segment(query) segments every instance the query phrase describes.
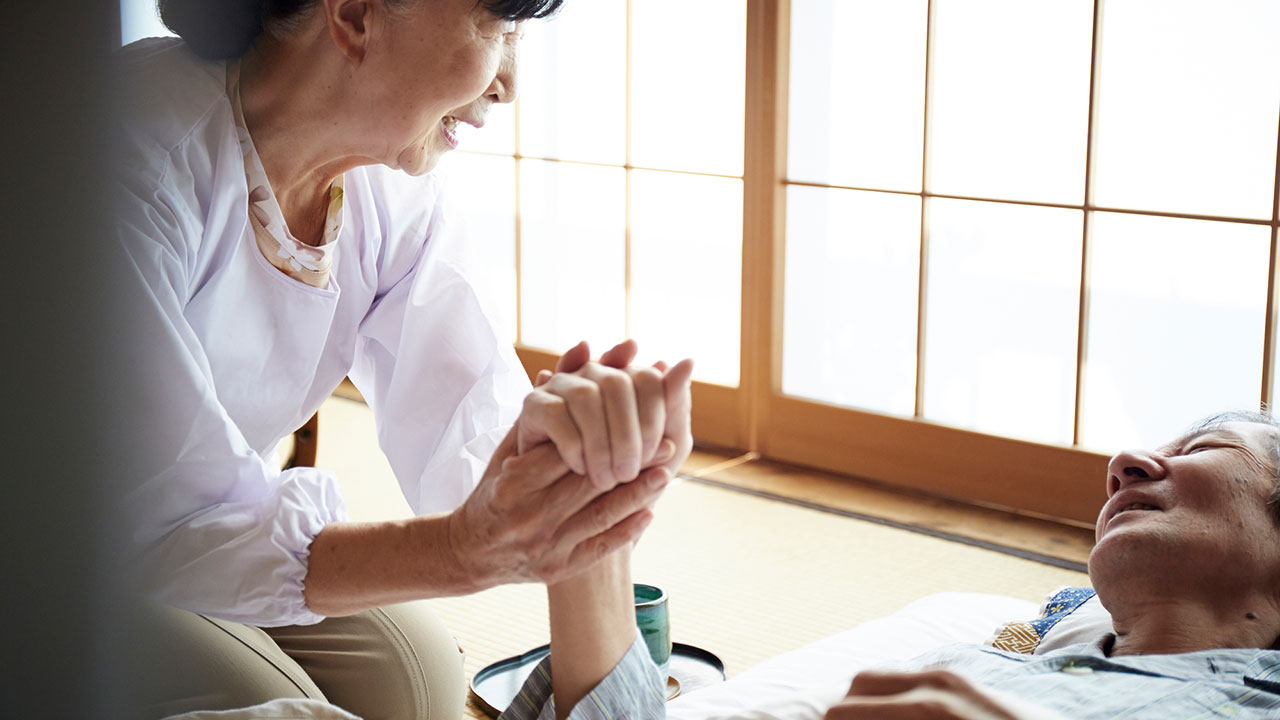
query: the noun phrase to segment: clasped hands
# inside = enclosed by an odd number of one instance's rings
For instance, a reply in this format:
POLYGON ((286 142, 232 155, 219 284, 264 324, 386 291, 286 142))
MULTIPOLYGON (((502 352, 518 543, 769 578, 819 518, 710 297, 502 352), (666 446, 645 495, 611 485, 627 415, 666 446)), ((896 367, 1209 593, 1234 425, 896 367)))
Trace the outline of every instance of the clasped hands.
POLYGON ((588 345, 581 343, 558 360, 555 373, 541 372, 516 424, 500 444, 475 490, 449 520, 454 554, 478 589, 509 582, 555 583, 586 570, 611 553, 636 541, 652 519, 650 509, 692 448, 690 380, 693 363, 687 359, 673 366, 629 367, 636 354, 636 343, 627 340, 591 363, 588 345))

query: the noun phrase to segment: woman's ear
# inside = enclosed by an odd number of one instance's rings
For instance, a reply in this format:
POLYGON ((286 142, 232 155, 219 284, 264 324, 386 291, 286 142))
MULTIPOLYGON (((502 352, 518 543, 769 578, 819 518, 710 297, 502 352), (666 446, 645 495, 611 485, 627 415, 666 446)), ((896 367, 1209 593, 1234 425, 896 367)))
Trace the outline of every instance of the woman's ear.
POLYGON ((366 54, 370 37, 370 23, 376 0, 325 0, 322 5, 329 34, 338 50, 354 64, 361 64, 366 54))

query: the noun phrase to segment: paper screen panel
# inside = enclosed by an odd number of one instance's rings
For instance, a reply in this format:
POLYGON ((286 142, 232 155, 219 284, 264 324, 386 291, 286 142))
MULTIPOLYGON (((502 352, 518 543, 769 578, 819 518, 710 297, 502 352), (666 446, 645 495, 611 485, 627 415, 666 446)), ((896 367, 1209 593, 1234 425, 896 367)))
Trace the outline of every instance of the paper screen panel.
POLYGON ((1171 439, 1200 417, 1230 409, 1257 409, 1260 397, 1262 348, 1267 287, 1269 228, 1241 224, 1100 213, 1094 219, 1091 271, 1091 302, 1081 441, 1087 447, 1108 452, 1131 446, 1152 447, 1171 439))
POLYGON ((1105 4, 1098 107, 1095 200, 1099 206, 1236 217, 1271 218, 1276 170, 1277 119, 1280 107, 1280 5, 1272 0, 1221 0, 1210 5, 1190 0, 1130 0, 1105 4))
POLYGON ((552 19, 528 23, 521 53, 520 147, 522 155, 622 165, 625 161, 626 101, 626 0, 593 0, 566 3, 552 19))
POLYGON ((645 0, 632 3, 632 58, 631 161, 638 167, 683 170, 728 175, 741 175, 743 170, 746 0, 645 0))
POLYGON ((987 433, 1050 443, 1072 443, 1083 213, 1079 211, 974 201, 933 200, 929 211, 930 245, 925 347, 924 416, 928 419, 987 433))
POLYGON ((1092 3, 1088 0, 1062 0, 1052 3, 1018 0, 937 0, 931 107, 929 191, 943 194, 1075 204, 1083 201, 1092 31, 1092 3))
POLYGON ((794 181, 920 192, 922 167, 927 12, 926 0, 794 0, 791 5, 791 47, 788 136, 788 177, 794 181))
POLYGON ((643 360, 663 359, 671 362, 690 355, 695 361, 694 379, 730 386, 738 385, 740 357, 742 221, 742 180, 639 170, 632 173, 632 247, 631 332, 640 343, 643 360))
POLYGON ((921 200, 914 196, 795 186, 788 188, 783 377, 783 393, 830 403, 908 416, 914 413, 921 200))
POLYGON ((586 338, 598 353, 625 338, 625 259, 624 254, 625 182, 623 169, 526 160, 520 163, 521 271, 521 297, 522 343, 559 353, 586 338))

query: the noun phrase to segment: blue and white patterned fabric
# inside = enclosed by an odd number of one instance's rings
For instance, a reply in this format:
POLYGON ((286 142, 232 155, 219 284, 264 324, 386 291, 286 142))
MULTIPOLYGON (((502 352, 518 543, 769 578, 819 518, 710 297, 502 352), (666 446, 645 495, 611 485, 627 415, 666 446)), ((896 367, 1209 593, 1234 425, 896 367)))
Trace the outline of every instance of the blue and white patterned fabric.
MULTIPOLYGON (((950 645, 894 667, 904 670, 943 668, 957 672, 998 696, 1016 701, 1020 711, 1042 709, 1049 712, 1031 717, 1060 717, 1075 720, 1181 720, 1231 717, 1237 720, 1273 720, 1280 717, 1280 651, 1253 649, 1222 649, 1180 654, 1108 657, 1105 652, 1115 637, 1109 635, 1095 643, 1076 645, 1034 655, 969 644, 950 645)), ((666 716, 657 673, 642 642, 636 642, 607 678, 568 715, 573 720, 655 720, 666 716)), ((520 697, 499 720, 554 720, 549 664, 544 661, 528 680, 520 697)))
POLYGON ((1051 597, 1042 609, 1040 616, 1034 620, 1010 622, 999 628, 989 644, 998 649, 1030 654, 1034 652, 1052 628, 1095 596, 1096 592, 1092 588, 1082 587, 1068 587, 1060 590, 1051 597))
MULTIPOLYGON (((628 651, 610 673, 584 698, 574 707, 568 716, 569 720, 653 720, 665 717, 666 711, 665 679, 661 677, 649 654, 647 647, 637 629, 636 637, 628 651)), ((546 657, 538 664, 509 708, 500 715, 499 720, 555 720, 556 716, 552 687, 550 657, 546 657)))

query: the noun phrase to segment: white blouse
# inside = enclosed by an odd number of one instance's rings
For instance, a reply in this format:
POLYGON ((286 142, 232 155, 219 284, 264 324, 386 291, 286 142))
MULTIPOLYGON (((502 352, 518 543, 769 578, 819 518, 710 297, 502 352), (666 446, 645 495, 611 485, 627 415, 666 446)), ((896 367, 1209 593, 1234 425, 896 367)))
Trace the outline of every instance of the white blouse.
POLYGON ((279 471, 273 448, 318 409, 344 376, 350 375, 374 411, 380 443, 413 510, 421 514, 451 510, 468 495, 529 390, 528 379, 481 292, 457 221, 445 204, 437 177, 414 178, 378 165, 345 173, 343 217, 326 288, 316 288, 287 276, 263 259, 249 219, 249 196, 241 147, 225 87, 224 64, 200 61, 175 39, 152 39, 130 45, 121 53, 126 75, 118 239, 137 276, 123 291, 145 332, 137 350, 147 386, 135 389, 147 411, 136 422, 147 460, 131 473, 125 499, 138 558, 158 599, 185 609, 261 626, 313 623, 323 619, 306 608, 302 594, 309 544, 325 524, 346 519, 334 474, 316 467, 279 471))

